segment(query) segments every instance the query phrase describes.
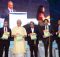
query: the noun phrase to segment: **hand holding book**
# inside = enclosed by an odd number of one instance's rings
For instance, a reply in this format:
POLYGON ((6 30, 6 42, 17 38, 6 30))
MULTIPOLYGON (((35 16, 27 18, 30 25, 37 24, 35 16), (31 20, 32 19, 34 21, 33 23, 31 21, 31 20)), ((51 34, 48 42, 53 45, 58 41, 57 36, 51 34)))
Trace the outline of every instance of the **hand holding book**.
POLYGON ((3 39, 8 39, 10 33, 8 32, 4 32, 2 38, 3 39))

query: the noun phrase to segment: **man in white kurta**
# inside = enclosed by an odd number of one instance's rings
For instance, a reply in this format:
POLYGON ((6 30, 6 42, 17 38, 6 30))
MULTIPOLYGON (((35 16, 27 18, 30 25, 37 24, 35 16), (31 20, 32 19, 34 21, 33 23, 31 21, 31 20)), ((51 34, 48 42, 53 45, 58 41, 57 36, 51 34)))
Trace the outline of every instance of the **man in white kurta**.
MULTIPOLYGON (((13 50, 14 54, 24 54, 25 52, 25 39, 24 39, 27 34, 25 28, 21 26, 21 21, 19 20, 17 20, 17 26, 12 29, 12 34, 14 37, 14 49, 13 50)), ((24 56, 23 55, 23 57, 24 57, 24 56)))

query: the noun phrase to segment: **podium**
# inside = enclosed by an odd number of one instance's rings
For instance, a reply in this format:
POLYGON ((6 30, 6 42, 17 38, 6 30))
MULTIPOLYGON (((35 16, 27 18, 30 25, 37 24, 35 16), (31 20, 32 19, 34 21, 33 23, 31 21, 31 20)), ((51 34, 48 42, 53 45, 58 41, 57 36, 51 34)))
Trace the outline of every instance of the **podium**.
POLYGON ((9 26, 11 29, 17 25, 18 24, 16 24, 18 19, 20 19, 22 23, 22 26, 26 24, 27 24, 27 12, 13 12, 9 13, 9 26))

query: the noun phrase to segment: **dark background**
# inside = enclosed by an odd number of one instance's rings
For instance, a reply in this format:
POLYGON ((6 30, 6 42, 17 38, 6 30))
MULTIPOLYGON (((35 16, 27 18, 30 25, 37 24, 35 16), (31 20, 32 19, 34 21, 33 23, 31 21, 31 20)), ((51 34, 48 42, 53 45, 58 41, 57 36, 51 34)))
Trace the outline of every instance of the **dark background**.
MULTIPOLYGON (((37 10, 40 5, 44 5, 44 6, 46 9, 46 15, 45 13, 46 16, 49 15, 49 2, 48 4, 47 0, 10 0, 12 1, 13 1, 14 5, 14 7, 17 11, 22 12, 27 12, 28 18, 35 18, 37 13, 37 10)), ((0 0, 0 14, 6 7, 7 9, 7 3, 9 0, 0 0)))
MULTIPOLYGON (((14 3, 14 7, 16 10, 22 12, 20 11, 25 12, 29 13, 27 14, 29 19, 30 18, 35 18, 36 16, 37 10, 39 6, 40 5, 44 5, 46 9, 46 13, 45 14, 46 16, 50 14, 49 13, 50 11, 51 20, 55 20, 55 21, 59 19, 60 17, 60 0, 10 0, 13 1, 14 3)), ((2 11, 6 8, 7 8, 7 3, 9 0, 0 0, 0 15, 2 11)))
POLYGON ((60 0, 48 0, 49 4, 50 15, 51 17, 51 22, 53 25, 53 26, 57 24, 57 22, 60 18, 60 0))

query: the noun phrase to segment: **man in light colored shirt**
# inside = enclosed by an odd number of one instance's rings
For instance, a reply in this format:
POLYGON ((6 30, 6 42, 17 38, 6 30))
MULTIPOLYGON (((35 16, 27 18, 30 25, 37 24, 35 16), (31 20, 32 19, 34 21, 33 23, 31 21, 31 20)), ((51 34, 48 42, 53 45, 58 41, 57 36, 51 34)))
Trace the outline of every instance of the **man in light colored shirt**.
POLYGON ((7 19, 9 24, 9 13, 14 12, 16 12, 15 8, 14 10, 14 5, 12 1, 8 1, 7 7, 8 8, 3 11, 2 10, 2 14, 1 17, 7 19))
POLYGON ((19 56, 24 57, 25 51, 26 53, 25 44, 25 38, 27 34, 25 28, 21 26, 21 20, 17 20, 17 26, 12 29, 12 35, 14 38, 14 47, 13 51, 16 57, 19 56))

